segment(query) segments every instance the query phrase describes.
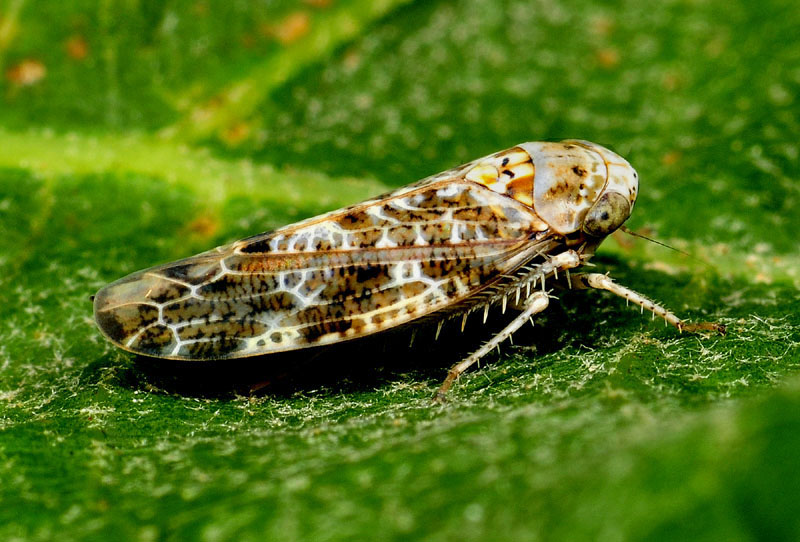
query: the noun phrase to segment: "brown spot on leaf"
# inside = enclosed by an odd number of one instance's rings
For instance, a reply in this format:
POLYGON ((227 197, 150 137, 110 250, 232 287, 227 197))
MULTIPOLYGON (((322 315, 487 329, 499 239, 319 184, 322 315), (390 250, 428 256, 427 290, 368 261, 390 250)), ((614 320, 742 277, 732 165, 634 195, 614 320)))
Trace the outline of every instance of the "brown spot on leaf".
POLYGON ((668 91, 674 91, 679 89, 685 86, 686 82, 686 78, 682 73, 675 71, 668 71, 667 73, 663 74, 661 84, 664 89, 668 91))
POLYGON ((287 45, 296 41, 306 35, 310 29, 310 16, 305 12, 299 11, 291 14, 278 24, 271 28, 272 34, 282 44, 287 45))
POLYGON ((616 67, 620 61, 620 56, 618 51, 614 48, 602 48, 596 51, 595 56, 600 66, 607 69, 616 67))
POLYGON ((670 166, 675 164, 680 160, 682 155, 680 151, 674 151, 674 150, 666 153, 661 157, 661 161, 664 166, 670 166))
POLYGON ((200 17, 204 17, 208 15, 209 11, 209 6, 208 2, 204 0, 201 0, 196 2, 192 5, 191 10, 193 14, 200 17))
POLYGON ((83 60, 88 56, 89 50, 88 43, 84 37, 79 35, 74 35, 67 39, 65 43, 66 52, 69 57, 75 60, 83 60))
POLYGON ((46 75, 47 71, 46 67, 41 61, 34 59, 26 59, 9 68, 6 72, 6 77, 10 82, 19 86, 31 86, 42 80, 46 75))
POLYGON ((188 224, 187 224, 186 228, 190 233, 195 234, 203 238, 208 238, 213 236, 218 231, 219 223, 214 217, 207 215, 202 215, 197 217, 188 224))
POLYGON ((246 122, 238 121, 224 129, 221 135, 221 137, 226 144, 233 146, 238 145, 247 139, 251 133, 251 127, 246 122))

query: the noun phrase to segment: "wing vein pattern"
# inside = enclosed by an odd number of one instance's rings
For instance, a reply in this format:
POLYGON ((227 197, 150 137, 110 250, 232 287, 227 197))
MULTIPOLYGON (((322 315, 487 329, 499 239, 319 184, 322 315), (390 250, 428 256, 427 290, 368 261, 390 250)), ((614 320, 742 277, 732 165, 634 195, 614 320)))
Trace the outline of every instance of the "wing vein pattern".
POLYGON ((246 239, 182 260, 129 275, 103 290, 95 316, 115 343, 138 354, 177 359, 214 359, 260 355, 361 337, 413 321, 463 301, 515 272, 548 243, 548 228, 528 206, 463 177, 469 164, 357 205, 246 239))

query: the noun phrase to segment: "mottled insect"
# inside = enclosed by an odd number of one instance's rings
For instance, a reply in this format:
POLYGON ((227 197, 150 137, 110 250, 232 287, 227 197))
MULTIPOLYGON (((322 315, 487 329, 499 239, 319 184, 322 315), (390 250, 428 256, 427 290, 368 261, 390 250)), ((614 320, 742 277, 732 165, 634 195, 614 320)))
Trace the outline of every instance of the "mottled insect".
POLYGON ((455 168, 362 203, 229 244, 186 259, 136 272, 101 289, 94 299, 95 320, 103 333, 118 347, 145 356, 182 360, 213 360, 257 356, 358 339, 390 329, 435 321, 440 325, 451 316, 462 315, 462 330, 468 314, 478 309, 486 313, 492 304, 510 305, 522 312, 468 358, 453 366, 436 396, 441 398, 460 374, 549 305, 549 279, 569 287, 605 289, 658 315, 680 330, 722 329, 714 324, 687 324, 666 309, 601 274, 569 274, 592 257, 599 244, 629 218, 637 196, 638 175, 628 162, 610 150, 586 141, 528 142, 455 168))

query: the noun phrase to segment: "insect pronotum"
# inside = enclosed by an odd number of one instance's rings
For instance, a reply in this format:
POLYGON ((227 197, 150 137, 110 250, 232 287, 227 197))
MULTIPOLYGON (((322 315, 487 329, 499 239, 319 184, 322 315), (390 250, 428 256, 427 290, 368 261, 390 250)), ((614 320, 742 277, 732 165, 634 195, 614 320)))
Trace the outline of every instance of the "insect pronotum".
POLYGON ((94 300, 94 317, 103 334, 118 347, 144 356, 182 360, 214 360, 266 355, 358 339, 393 328, 463 315, 462 326, 468 314, 495 304, 511 305, 521 313, 471 355, 451 368, 436 397, 441 399, 457 377, 549 305, 548 284, 607 290, 659 316, 680 330, 723 330, 715 324, 687 324, 666 309, 603 275, 569 273, 589 261, 599 244, 629 218, 637 197, 638 175, 628 162, 608 149, 584 140, 524 143, 427 178, 365 202, 232 243, 188 258, 134 273, 100 289, 94 300))

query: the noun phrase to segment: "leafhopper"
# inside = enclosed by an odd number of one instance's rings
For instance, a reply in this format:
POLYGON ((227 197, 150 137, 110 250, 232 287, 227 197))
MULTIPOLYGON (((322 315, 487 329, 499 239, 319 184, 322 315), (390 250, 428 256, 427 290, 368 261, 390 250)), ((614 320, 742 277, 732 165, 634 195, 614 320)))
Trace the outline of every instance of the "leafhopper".
POLYGON ((225 245, 185 259, 133 273, 101 289, 94 298, 94 315, 101 332, 116 346, 139 355, 177 360, 216 360, 263 356, 268 364, 270 355, 360 339, 403 326, 407 328, 461 316, 463 322, 476 310, 485 314, 492 305, 511 306, 520 313, 501 331, 450 370, 436 397, 442 399, 457 377, 548 306, 551 296, 548 285, 607 290, 655 314, 682 331, 723 330, 716 324, 688 324, 663 307, 601 274, 577 272, 594 254, 601 242, 629 218, 638 196, 638 174, 625 159, 606 148, 586 141, 569 140, 561 142, 528 142, 479 159, 358 204, 225 245))

